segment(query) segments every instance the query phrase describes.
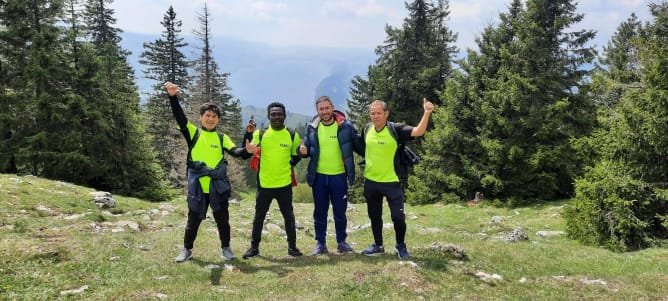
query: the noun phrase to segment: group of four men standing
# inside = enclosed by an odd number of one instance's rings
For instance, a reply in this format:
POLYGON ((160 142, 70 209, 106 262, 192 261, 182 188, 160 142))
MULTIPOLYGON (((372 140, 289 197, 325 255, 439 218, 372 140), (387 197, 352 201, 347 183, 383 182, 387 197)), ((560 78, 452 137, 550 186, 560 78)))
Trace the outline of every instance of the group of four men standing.
POLYGON ((192 258, 192 250, 199 226, 206 215, 207 208, 211 207, 217 226, 222 249, 222 256, 229 261, 236 258, 230 247, 230 232, 228 202, 231 193, 223 152, 246 159, 256 154, 260 155, 251 245, 243 255, 244 259, 260 255, 259 247, 264 221, 272 200, 276 199, 284 220, 288 244, 288 255, 296 257, 303 255, 296 245, 295 219, 292 204, 292 168, 303 157, 310 157, 307 173, 307 182, 312 188, 314 204, 314 221, 316 245, 311 255, 328 253, 326 242, 327 216, 330 202, 332 205, 338 251, 342 253, 353 252, 352 248, 346 241, 347 217, 346 219, 348 185, 355 181, 354 151, 365 157, 364 190, 374 241, 372 245, 360 253, 367 255, 384 253, 382 230, 382 200, 386 198, 390 209, 396 237, 395 250, 400 258, 408 258, 409 254, 405 242, 406 227, 404 209, 404 195, 395 168, 399 163, 397 153, 398 145, 416 137, 424 135, 434 105, 424 98, 423 103, 424 112, 418 125, 414 127, 398 123, 388 123, 389 110, 383 101, 377 100, 370 104, 369 111, 372 127, 362 136, 342 112, 336 110, 330 98, 324 95, 316 100, 317 116, 308 124, 303 144, 298 133, 293 133, 285 127, 286 110, 283 104, 275 102, 268 105, 267 111, 270 127, 265 130, 255 130, 251 136, 246 136, 243 147, 237 147, 228 136, 216 131, 220 115, 219 107, 205 103, 200 109, 201 129, 195 126, 187 120, 178 100, 179 87, 167 81, 165 87, 170 97, 170 104, 177 123, 188 144, 188 219, 186 224, 183 248, 175 259, 178 263, 192 258), (387 127, 393 126, 394 136, 387 127))

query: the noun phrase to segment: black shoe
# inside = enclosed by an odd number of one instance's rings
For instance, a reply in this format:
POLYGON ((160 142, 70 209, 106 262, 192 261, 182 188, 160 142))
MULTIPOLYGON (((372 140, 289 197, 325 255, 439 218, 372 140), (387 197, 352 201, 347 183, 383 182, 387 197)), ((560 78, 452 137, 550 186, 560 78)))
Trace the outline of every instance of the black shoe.
POLYGON ((302 253, 298 248, 294 247, 289 247, 288 250, 288 255, 291 256, 296 257, 300 257, 304 255, 302 253))
POLYGON ((395 246, 395 250, 399 258, 404 259, 406 259, 410 257, 410 255, 404 242, 400 244, 398 244, 395 246))
POLYGON ((361 254, 364 255, 371 256, 376 254, 380 254, 385 252, 384 247, 381 245, 372 244, 370 247, 362 251, 361 254))
POLYGON ((311 254, 311 256, 315 256, 328 253, 328 250, 325 244, 323 243, 318 242, 314 248, 311 254))
POLYGON ((246 259, 257 256, 261 253, 259 253, 259 248, 257 247, 253 247, 251 246, 242 256, 243 259, 246 259))
POLYGON ((181 248, 179 255, 175 258, 175 262, 179 263, 187 260, 191 260, 193 256, 192 257, 192 253, 191 249, 187 249, 183 248, 182 250, 181 248))

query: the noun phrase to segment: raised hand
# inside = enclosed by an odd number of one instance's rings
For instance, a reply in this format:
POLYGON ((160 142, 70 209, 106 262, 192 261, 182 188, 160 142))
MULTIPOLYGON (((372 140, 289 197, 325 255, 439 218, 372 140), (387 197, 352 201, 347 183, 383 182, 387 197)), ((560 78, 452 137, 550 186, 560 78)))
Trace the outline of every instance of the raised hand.
POLYGON ((300 139, 300 146, 299 148, 300 154, 305 155, 307 154, 307 148, 304 143, 304 139, 300 139))
POLYGON ((246 127, 246 131, 250 133, 254 132, 254 131, 256 127, 256 123, 254 119, 254 115, 251 115, 247 125, 246 127))
POLYGON ((246 152, 251 154, 255 154, 259 149, 256 145, 252 143, 247 139, 245 141, 245 146, 246 152))
POLYGON ((423 98, 423 107, 425 112, 430 113, 434 110, 435 106, 425 98, 423 98))
POLYGON ((170 96, 174 96, 178 95, 180 91, 178 86, 177 85, 170 82, 165 82, 164 85, 167 91, 170 96))

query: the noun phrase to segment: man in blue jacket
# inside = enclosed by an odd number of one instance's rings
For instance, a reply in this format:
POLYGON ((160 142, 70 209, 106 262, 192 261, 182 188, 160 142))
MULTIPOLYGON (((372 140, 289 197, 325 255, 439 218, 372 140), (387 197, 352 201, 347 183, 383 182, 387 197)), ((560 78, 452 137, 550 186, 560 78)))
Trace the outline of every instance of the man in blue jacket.
POLYGON ((353 150, 363 156, 364 148, 362 138, 351 122, 345 119, 345 114, 335 109, 331 99, 327 96, 321 96, 316 101, 317 114, 307 126, 304 142, 300 149, 300 154, 304 157, 310 157, 307 173, 307 183, 311 186, 314 203, 314 221, 316 245, 312 252, 313 256, 328 253, 326 242, 327 218, 330 201, 332 205, 336 232, 337 250, 342 253, 351 252, 352 248, 346 241, 347 218, 346 217, 348 183, 352 184, 355 180, 355 168, 353 150))

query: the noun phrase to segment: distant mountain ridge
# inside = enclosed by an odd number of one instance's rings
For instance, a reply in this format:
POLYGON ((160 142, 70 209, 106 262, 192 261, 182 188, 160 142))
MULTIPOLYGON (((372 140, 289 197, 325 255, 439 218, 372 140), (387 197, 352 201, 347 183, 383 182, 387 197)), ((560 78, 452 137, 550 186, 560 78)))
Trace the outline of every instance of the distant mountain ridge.
MULTIPOLYGON (((244 125, 247 123, 251 115, 253 115, 259 129, 260 128, 265 128, 269 126, 267 115, 267 111, 266 107, 244 106, 242 109, 242 121, 244 125)), ((300 129, 305 127, 306 123, 310 121, 315 113, 315 109, 312 115, 307 115, 299 113, 292 112, 288 110, 285 122, 286 126, 293 129, 300 129)), ((301 132, 300 135, 304 135, 301 132)))
MULTIPOLYGON (((354 75, 365 75, 369 65, 375 61, 374 49, 329 48, 319 47, 274 47, 266 44, 225 37, 214 37, 212 41, 215 58, 221 73, 230 72, 229 83, 233 97, 240 99, 242 106, 251 106, 264 107, 271 102, 279 101, 285 104, 288 111, 305 114, 315 113, 314 100, 321 95, 329 95, 338 109, 344 109, 349 93, 350 83, 354 75)), ((123 32, 121 46, 132 53, 129 57, 130 64, 134 68, 140 92, 150 91, 153 82, 143 78, 142 71, 145 67, 138 63, 139 56, 143 51, 143 43, 153 41, 160 36, 123 32)), ((189 44, 184 53, 191 58, 196 56, 194 40, 192 36, 182 36, 189 44)))

